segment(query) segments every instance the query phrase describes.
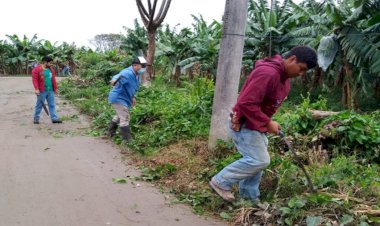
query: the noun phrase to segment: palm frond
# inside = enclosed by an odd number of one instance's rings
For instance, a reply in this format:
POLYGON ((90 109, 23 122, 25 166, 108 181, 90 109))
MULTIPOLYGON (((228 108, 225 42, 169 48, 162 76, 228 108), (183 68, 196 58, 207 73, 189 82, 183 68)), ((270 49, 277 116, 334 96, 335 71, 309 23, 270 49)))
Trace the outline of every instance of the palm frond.
POLYGON ((289 46, 305 45, 314 46, 313 44, 310 44, 316 41, 315 40, 314 38, 310 38, 304 37, 302 38, 293 38, 289 40, 286 44, 289 46))
POLYGON ((369 34, 367 33, 380 33, 380 23, 376 23, 378 24, 374 24, 374 25, 369 27, 362 32, 369 34))
POLYGON ((306 27, 300 28, 296 30, 290 32, 290 35, 296 37, 303 37, 307 36, 312 37, 316 35, 315 30, 313 26, 308 26, 310 27, 306 27))
POLYGON ((371 43, 371 40, 364 34, 352 27, 345 27, 342 31, 338 38, 340 42, 342 49, 346 56, 347 60, 354 65, 358 67, 368 67, 371 74, 372 73, 380 73, 380 50, 374 47, 374 45, 379 43, 371 43))
POLYGON ((198 62, 203 58, 196 56, 194 57, 190 57, 186 59, 185 59, 178 63, 181 67, 186 67, 186 65, 198 62))

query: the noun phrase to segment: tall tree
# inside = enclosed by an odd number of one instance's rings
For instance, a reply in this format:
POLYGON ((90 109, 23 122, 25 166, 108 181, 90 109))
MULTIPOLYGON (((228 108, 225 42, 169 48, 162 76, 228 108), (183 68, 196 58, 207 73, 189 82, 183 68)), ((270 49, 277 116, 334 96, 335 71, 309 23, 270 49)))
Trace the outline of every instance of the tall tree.
POLYGON ((94 45, 96 48, 96 50, 103 52, 110 51, 115 49, 119 49, 122 41, 122 35, 120 34, 115 34, 109 33, 111 34, 99 34, 94 37, 94 39, 90 40, 90 43, 94 45))
POLYGON ((233 105, 237 98, 243 52, 245 33, 245 29, 247 17, 248 0, 226 0, 223 22, 223 31, 220 48, 215 91, 214 97, 212 119, 209 138, 209 148, 215 148, 218 139, 228 140, 228 135, 225 128, 226 120, 233 105))
POLYGON ((147 74, 144 78, 144 84, 148 83, 153 76, 153 70, 152 66, 153 66, 155 52, 156 46, 156 33, 157 29, 162 23, 167 13, 171 3, 171 0, 162 0, 160 8, 157 15, 156 15, 157 0, 153 0, 153 5, 151 0, 147 0, 148 9, 146 9, 141 0, 136 0, 137 5, 140 15, 148 33, 148 42, 147 63, 148 61, 147 70, 147 74))

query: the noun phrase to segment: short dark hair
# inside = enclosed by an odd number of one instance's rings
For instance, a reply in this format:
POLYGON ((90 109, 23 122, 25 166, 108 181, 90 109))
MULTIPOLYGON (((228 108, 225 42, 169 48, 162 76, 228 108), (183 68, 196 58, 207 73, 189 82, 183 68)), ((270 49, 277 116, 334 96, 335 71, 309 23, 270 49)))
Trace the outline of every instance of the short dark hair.
POLYGON ((42 59, 43 62, 49 62, 54 61, 52 60, 54 59, 49 56, 44 56, 42 59))
POLYGON ((294 55, 295 56, 296 56, 298 64, 299 63, 306 63, 309 70, 317 66, 317 55, 316 51, 312 48, 307 46, 298 46, 293 48, 289 51, 289 52, 285 54, 284 58, 286 59, 294 55))

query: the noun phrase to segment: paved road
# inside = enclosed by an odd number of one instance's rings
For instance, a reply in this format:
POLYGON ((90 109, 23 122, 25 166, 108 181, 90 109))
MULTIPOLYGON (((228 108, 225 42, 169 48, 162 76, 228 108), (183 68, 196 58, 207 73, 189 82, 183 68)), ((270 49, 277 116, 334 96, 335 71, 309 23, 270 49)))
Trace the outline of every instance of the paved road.
POLYGON ((205 219, 194 215, 189 207, 181 205, 169 205, 170 201, 154 187, 150 184, 132 181, 128 179, 127 184, 116 184, 112 182, 112 178, 123 178, 138 175, 138 171, 121 159, 118 149, 107 140, 87 136, 85 132, 89 126, 89 122, 84 116, 80 115, 68 104, 58 98, 58 114, 66 120, 63 124, 52 124, 43 111, 39 125, 34 125, 32 121, 35 99, 30 78, 0 77, 0 104, 1 108, 0 121, 0 226, 98 226, 109 225, 113 226, 130 225, 198 225, 225 225, 213 219, 205 219))

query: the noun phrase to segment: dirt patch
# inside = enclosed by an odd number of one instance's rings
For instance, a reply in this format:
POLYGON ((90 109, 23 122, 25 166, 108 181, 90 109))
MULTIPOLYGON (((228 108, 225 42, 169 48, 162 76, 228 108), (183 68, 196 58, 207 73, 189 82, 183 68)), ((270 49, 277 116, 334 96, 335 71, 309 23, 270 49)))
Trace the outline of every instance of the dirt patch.
POLYGON ((0 213, 1 225, 135 225, 225 225, 225 223, 210 218, 207 220, 194 215, 189 207, 184 205, 172 205, 165 195, 149 183, 142 182, 136 183, 128 178, 141 174, 128 160, 123 161, 118 149, 108 140, 92 137, 87 134, 90 129, 90 121, 58 96, 56 100, 58 116, 65 122, 61 124, 52 124, 50 118, 45 113, 41 112, 40 124, 33 124, 33 118, 35 98, 30 78, 0 78, 0 103, 2 112, 0 116, 2 123, 0 130, 0 178, 2 182, 0 189, 0 213), (124 179, 126 183, 115 183, 115 179, 124 179))
POLYGON ((138 166, 150 169, 145 172, 145 176, 149 176, 149 174, 157 174, 151 176, 156 176, 157 182, 163 184, 167 187, 175 189, 177 191, 195 191, 208 185, 199 180, 209 168, 210 162, 211 154, 207 147, 207 140, 195 139, 193 140, 181 141, 164 148, 150 156, 134 156, 133 159, 138 166))

